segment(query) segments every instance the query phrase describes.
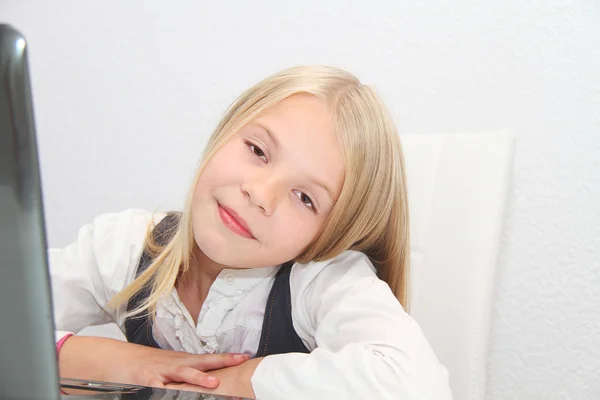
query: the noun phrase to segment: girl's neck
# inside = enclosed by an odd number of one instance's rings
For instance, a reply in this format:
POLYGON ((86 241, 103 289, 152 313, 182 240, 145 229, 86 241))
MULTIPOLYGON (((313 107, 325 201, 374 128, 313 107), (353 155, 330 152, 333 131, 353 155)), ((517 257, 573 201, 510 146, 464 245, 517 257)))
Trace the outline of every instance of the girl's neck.
POLYGON ((179 297, 189 312, 196 324, 202 306, 208 295, 210 288, 217 277, 223 269, 227 268, 226 266, 219 264, 208 258, 196 245, 190 264, 188 271, 178 281, 176 287, 179 297))
POLYGON ((193 254, 190 261, 190 266, 188 273, 193 279, 197 280, 199 279, 208 283, 209 288, 210 287, 222 270, 229 267, 218 263, 209 258, 201 251, 197 245, 194 247, 193 254))

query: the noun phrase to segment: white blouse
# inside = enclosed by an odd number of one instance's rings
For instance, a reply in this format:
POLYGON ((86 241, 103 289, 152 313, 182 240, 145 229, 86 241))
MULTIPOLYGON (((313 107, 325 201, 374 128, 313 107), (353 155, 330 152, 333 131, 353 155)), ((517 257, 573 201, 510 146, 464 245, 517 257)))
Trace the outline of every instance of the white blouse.
MULTIPOLYGON (((335 258, 327 261, 293 265, 290 278, 293 326, 311 354, 294 353, 268 356, 260 363, 251 380, 256 397, 261 400, 300 399, 421 399, 444 400, 451 399, 447 371, 439 362, 418 325, 404 310, 386 283, 377 278, 372 264, 364 254, 354 251, 347 251, 335 258)), ((107 307, 107 301, 133 281, 143 249, 143 244, 148 225, 153 220, 157 223, 166 214, 154 214, 139 210, 129 210, 120 213, 101 215, 80 230, 77 241, 63 249, 50 251, 49 258, 52 283, 57 341, 69 332, 77 332, 87 326, 114 322, 124 331, 126 305, 115 310, 107 307)), ((154 338, 162 348, 199 354, 232 352, 255 355, 259 344, 266 303, 278 266, 265 268, 241 270, 227 269, 222 271, 214 282, 202 307, 196 324, 174 290, 157 303, 157 322, 153 327, 154 338)))

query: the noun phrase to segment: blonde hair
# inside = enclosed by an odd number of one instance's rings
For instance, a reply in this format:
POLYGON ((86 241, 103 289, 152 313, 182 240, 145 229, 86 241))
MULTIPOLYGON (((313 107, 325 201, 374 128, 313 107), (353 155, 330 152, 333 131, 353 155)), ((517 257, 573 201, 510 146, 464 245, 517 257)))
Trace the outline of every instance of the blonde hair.
POLYGON ((224 115, 209 140, 189 191, 179 224, 174 230, 172 239, 165 245, 158 244, 149 232, 146 241, 147 250, 154 258, 150 266, 128 286, 111 300, 111 306, 119 306, 126 302, 147 284, 152 284, 151 295, 136 309, 131 311, 130 316, 146 312, 154 314, 157 301, 174 288, 178 278, 185 275, 191 265, 195 243, 192 230, 191 209, 195 184, 209 161, 221 147, 237 132, 260 115, 289 96, 300 93, 312 95, 326 102, 333 114, 333 120, 345 165, 345 179, 338 199, 320 232, 314 240, 294 261, 301 263, 331 259, 350 249, 360 251, 367 255, 376 268, 380 277, 387 283, 403 306, 408 310, 409 236, 409 219, 403 155, 398 134, 389 112, 371 88, 360 83, 358 79, 346 71, 331 67, 319 66, 315 67, 294 67, 270 76, 249 89, 236 100, 224 115))

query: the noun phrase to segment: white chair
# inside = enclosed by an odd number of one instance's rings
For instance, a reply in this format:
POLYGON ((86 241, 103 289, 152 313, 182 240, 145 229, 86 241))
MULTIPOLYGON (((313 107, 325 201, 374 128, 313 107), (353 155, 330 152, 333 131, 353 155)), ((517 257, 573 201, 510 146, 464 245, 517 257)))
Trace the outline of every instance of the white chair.
POLYGON ((449 371, 453 398, 459 400, 482 400, 485 396, 486 372, 492 305, 502 225, 514 154, 514 137, 505 132, 492 133, 438 135, 401 135, 406 162, 411 223, 411 313, 420 325, 439 358, 449 371))

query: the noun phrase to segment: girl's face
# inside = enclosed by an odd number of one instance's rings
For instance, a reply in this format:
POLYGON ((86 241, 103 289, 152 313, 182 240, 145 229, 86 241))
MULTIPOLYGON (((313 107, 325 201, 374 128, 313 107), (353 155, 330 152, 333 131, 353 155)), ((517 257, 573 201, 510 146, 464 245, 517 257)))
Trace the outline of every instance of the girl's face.
POLYGON ((219 264, 234 268, 257 268, 277 265, 295 258, 310 244, 323 225, 341 191, 344 178, 344 165, 329 111, 325 103, 311 95, 297 94, 284 100, 237 133, 217 152, 207 165, 195 187, 192 209, 193 233, 197 244, 204 255, 219 264))

